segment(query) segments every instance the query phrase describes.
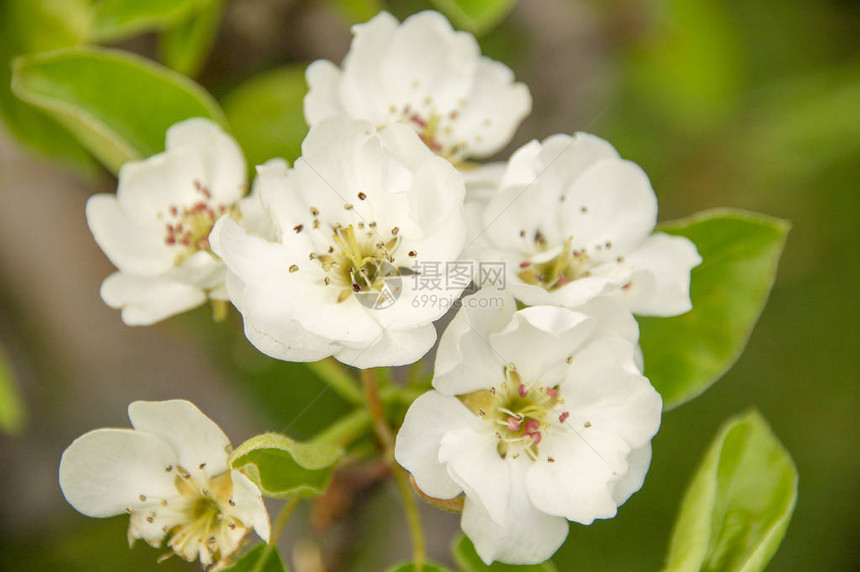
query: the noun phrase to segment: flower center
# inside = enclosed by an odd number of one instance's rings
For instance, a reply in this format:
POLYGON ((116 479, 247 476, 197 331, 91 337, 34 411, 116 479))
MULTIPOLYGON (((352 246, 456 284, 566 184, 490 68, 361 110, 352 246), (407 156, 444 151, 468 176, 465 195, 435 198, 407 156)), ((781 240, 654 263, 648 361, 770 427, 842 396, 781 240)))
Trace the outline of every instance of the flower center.
POLYGON ((194 185, 195 191, 200 195, 200 199, 189 206, 171 205, 168 210, 168 221, 165 225, 166 229, 165 243, 176 248, 179 252, 176 256, 175 264, 178 265, 193 254, 201 250, 211 252, 209 242, 209 235, 215 223, 222 215, 235 210, 234 206, 227 206, 213 202, 211 192, 199 182, 195 180, 194 185))
POLYGON ((452 132, 450 124, 458 119, 459 113, 455 110, 446 115, 439 114, 432 105, 432 101, 429 97, 425 102, 426 110, 422 111, 415 110, 408 104, 398 111, 393 105, 390 112, 399 117, 398 121, 408 124, 416 130, 424 143, 434 152, 456 163, 462 158, 466 148, 465 142, 450 144, 443 143, 443 139, 450 139, 452 132))
POLYGON ((158 547, 165 536, 169 537, 168 544, 175 554, 189 562, 197 560, 206 566, 230 556, 238 549, 240 541, 248 530, 247 526, 231 514, 235 505, 232 499, 233 485, 229 470, 211 478, 204 478, 201 484, 183 468, 168 466, 165 471, 176 471, 175 484, 178 495, 168 498, 155 498, 140 494, 141 503, 128 509, 132 513, 128 539, 143 538, 152 545, 158 547))
POLYGON ((497 451, 502 458, 510 457, 516 460, 524 451, 531 460, 536 460, 539 455, 539 445, 547 431, 554 425, 557 418, 559 424, 565 422, 569 414, 564 408, 564 398, 560 396, 557 387, 532 385, 523 381, 517 372, 514 364, 505 367, 505 380, 500 386, 474 392, 461 397, 462 402, 474 413, 491 424, 498 440, 497 451))
POLYGON ((325 285, 333 284, 341 288, 338 298, 339 303, 344 301, 352 294, 368 293, 388 296, 396 294, 388 291, 389 280, 400 276, 398 269, 394 266, 395 258, 400 242, 399 230, 396 226, 391 232, 393 237, 385 242, 376 232, 357 233, 352 224, 345 227, 338 224, 334 226, 333 242, 326 253, 311 253, 310 257, 319 261, 327 275, 324 280, 325 285))
POLYGON ((572 237, 567 240, 559 253, 546 261, 541 255, 549 250, 545 239, 539 230, 535 236, 535 245, 539 253, 520 263, 520 270, 517 275, 524 283, 540 286, 549 291, 560 288, 579 278, 591 276, 589 257, 584 251, 571 249, 572 237))

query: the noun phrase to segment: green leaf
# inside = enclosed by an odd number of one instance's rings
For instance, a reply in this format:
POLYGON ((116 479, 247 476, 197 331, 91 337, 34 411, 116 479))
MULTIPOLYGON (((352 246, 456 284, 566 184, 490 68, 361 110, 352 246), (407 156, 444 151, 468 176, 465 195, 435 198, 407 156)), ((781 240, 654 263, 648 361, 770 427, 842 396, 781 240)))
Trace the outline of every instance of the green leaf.
POLYGON ((337 12, 342 15, 347 22, 352 23, 357 23, 364 22, 371 19, 385 8, 382 0, 330 0, 330 2, 337 12))
POLYGON ((692 271, 691 296, 694 309, 683 315, 670 318, 640 318, 641 342, 645 360, 645 374, 663 397, 664 409, 671 409, 699 395, 727 371, 740 356, 765 304, 775 278, 779 260, 789 228, 786 221, 740 211, 716 210, 700 213, 692 218, 665 224, 658 229, 664 232, 687 237, 695 243, 704 262, 692 271))
POLYGON ((326 443, 300 443, 278 433, 267 433, 253 437, 238 447, 230 456, 230 467, 242 470, 254 483, 258 485, 265 496, 276 498, 288 498, 296 496, 308 498, 322 494, 330 482, 334 465, 344 453, 339 447, 326 443))
POLYGON ((159 39, 159 50, 160 56, 167 66, 183 74, 190 76, 196 76, 201 69, 212 45, 216 38, 223 8, 224 0, 200 0, 198 9, 192 12, 174 26, 164 31, 159 39))
POLYGON ((131 36, 144 31, 163 28, 177 22, 181 19, 198 4, 199 0, 99 0, 93 8, 93 37, 99 41, 109 41, 131 36))
POLYGON ((287 570, 276 548, 265 544, 257 544, 243 555, 232 565, 221 572, 286 572, 287 570))
POLYGON ((460 535, 454 542, 452 549, 455 563, 462 572, 557 572, 557 569, 551 561, 547 561, 541 564, 531 565, 514 565, 496 562, 488 566, 481 560, 469 538, 464 535, 460 535))
POLYGON ((143 58, 119 51, 96 48, 72 48, 48 53, 23 56, 14 61, 12 88, 18 97, 50 113, 74 133, 80 141, 114 173, 127 161, 142 159, 162 151, 167 127, 190 117, 207 117, 225 123, 218 105, 205 90, 189 79, 143 58))
POLYGON ((792 460, 759 413, 754 411, 730 420, 721 428, 685 494, 671 539, 665 572, 700 571, 722 571, 755 572, 763 570, 777 549, 785 533, 796 502, 798 476, 792 460))
POLYGON ((303 99, 307 89, 304 77, 304 67, 290 66, 271 71, 253 78, 240 86, 226 96, 222 103, 233 133, 246 154, 249 166, 259 165, 274 157, 282 157, 292 162, 300 155, 301 143, 307 132, 303 114, 303 99))
POLYGON ((0 431, 14 434, 19 432, 23 425, 26 417, 25 409, 13 378, 11 367, 7 364, 6 357, 2 351, 0 351, 0 431))
POLYGON ((10 88, 12 77, 12 60, 19 55, 77 45, 87 41, 90 24, 90 0, 71 0, 60 2, 49 0, 5 0, 0 3, 0 117, 13 137, 30 148, 78 169, 83 175, 92 175, 97 167, 91 156, 64 127, 46 114, 15 97, 10 88))
POLYGON ((456 25, 477 35, 486 33, 498 24, 513 8, 514 0, 432 0, 432 3, 456 25))
MULTIPOLYGON (((417 569, 413 563, 404 563, 388 569, 386 572, 415 572, 417 569)), ((450 572, 450 570, 435 564, 429 563, 424 563, 421 567, 421 572, 450 572)))

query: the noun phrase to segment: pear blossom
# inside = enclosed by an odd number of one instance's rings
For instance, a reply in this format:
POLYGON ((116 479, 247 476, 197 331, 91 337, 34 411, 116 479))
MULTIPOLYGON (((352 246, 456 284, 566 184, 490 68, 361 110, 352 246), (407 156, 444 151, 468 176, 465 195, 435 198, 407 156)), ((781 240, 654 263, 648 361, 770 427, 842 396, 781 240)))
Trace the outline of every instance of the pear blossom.
POLYGON ((609 143, 593 135, 578 133, 574 135, 553 135, 542 142, 532 141, 513 154, 495 192, 472 193, 468 210, 471 214, 467 256, 483 262, 504 262, 507 273, 507 286, 516 298, 529 305, 559 305, 572 308, 596 296, 617 295, 636 315, 673 316, 690 311, 690 270, 702 262, 695 246, 689 239, 654 231, 657 219, 657 200, 647 176, 636 164, 622 159, 609 143))
MULTIPOLYGON (((418 488, 427 496, 447 500, 465 494, 461 524, 484 562, 500 561, 515 564, 532 564, 546 561, 564 541, 568 532, 568 520, 588 525, 596 519, 612 518, 621 504, 642 486, 651 458, 650 441, 660 426, 662 400, 634 362, 639 327, 622 303, 607 297, 595 299, 575 309, 537 305, 517 311, 513 298, 504 295, 504 303, 495 305, 466 302, 440 339, 432 390, 419 397, 410 407, 396 439, 395 458, 411 474, 418 488)), ((487 288, 471 296, 478 299, 496 296, 500 293, 487 288)))
POLYGON ((471 34, 455 31, 442 15, 432 10, 410 16, 400 24, 390 13, 382 12, 369 21, 353 26, 354 39, 341 68, 326 60, 316 61, 307 68, 306 77, 310 89, 304 100, 305 118, 310 126, 328 118, 342 116, 366 120, 378 127, 402 122, 416 130, 429 148, 457 163, 465 159, 491 156, 509 142, 520 123, 531 110, 531 97, 526 86, 515 82, 512 71, 503 64, 481 56, 479 44, 471 34))
POLYGON ((122 309, 122 320, 129 325, 149 325, 212 300, 227 300, 224 265, 214 256, 207 238, 216 219, 227 213, 239 217, 241 199, 246 192, 246 162, 236 142, 211 120, 194 117, 170 127, 166 134, 166 150, 145 160, 126 163, 119 171, 117 195, 104 193, 92 196, 87 203, 86 214, 89 227, 97 243, 118 270, 103 282, 100 295, 110 307, 122 309))
POLYGON ((155 547, 160 547, 165 540, 172 552, 187 561, 198 560, 204 567, 227 564, 251 529, 268 542, 270 528, 268 516, 259 489, 239 471, 229 469, 227 462, 231 443, 218 426, 190 402, 182 400, 157 402, 136 401, 129 405, 128 413, 133 429, 105 428, 93 430, 76 439, 63 453, 59 469, 59 483, 66 500, 78 511, 87 516, 101 518, 130 513, 128 536, 130 547, 138 538, 155 547))
MULTIPOLYGON (((290 170, 269 166, 258 170, 260 198, 276 229, 274 240, 249 231, 227 216, 217 222, 210 237, 213 250, 228 266, 227 288, 231 299, 243 316, 246 336, 262 352, 281 360, 314 361, 329 356, 359 368, 412 363, 425 354, 436 341, 433 323, 451 305, 422 303, 416 273, 426 260, 438 264, 457 259, 466 240, 463 207, 464 185, 462 176, 449 162, 431 152, 411 128, 397 123, 377 131, 370 123, 339 118, 313 125, 302 146, 302 155, 290 170)), ((461 287, 437 293, 455 300, 461 287)))

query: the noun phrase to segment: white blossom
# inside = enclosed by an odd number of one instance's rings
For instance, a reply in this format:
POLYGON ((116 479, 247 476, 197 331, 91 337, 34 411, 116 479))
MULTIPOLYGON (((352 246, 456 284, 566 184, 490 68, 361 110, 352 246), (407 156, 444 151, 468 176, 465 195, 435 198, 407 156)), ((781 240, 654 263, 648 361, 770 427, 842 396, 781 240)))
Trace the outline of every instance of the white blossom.
MULTIPOLYGON (((231 300, 243 315, 247 338, 264 353, 288 361, 315 361, 331 355, 343 362, 361 368, 412 363, 425 354, 437 339, 432 322, 443 315, 448 305, 424 303, 419 299, 420 286, 411 274, 425 262, 437 263, 445 273, 445 261, 456 260, 466 239, 463 209, 464 184, 461 174, 446 160, 433 154, 410 128, 398 123, 376 131, 370 123, 340 118, 326 121, 312 127, 302 147, 303 154, 291 170, 271 166, 259 169, 260 200, 276 226, 273 241, 247 231, 228 216, 221 219, 211 233, 212 248, 230 268, 227 285, 231 300)), ((436 293, 456 299, 462 288, 436 293)))
POLYGON ((166 150, 145 160, 126 163, 119 172, 119 182, 116 195, 104 193, 92 196, 87 203, 87 221, 97 243, 118 270, 105 280, 101 288, 101 296, 110 307, 122 309, 122 318, 127 325, 148 325, 203 304, 209 299, 227 300, 224 284, 225 268, 209 249, 208 236, 215 221, 224 214, 238 216, 240 199, 246 192, 246 162, 236 142, 212 121, 195 117, 168 128, 166 136, 166 150))
POLYGON ((465 494, 461 525, 486 564, 496 560, 514 564, 531 564, 546 561, 566 539, 569 519, 583 524, 615 516, 617 507, 642 485, 651 457, 650 441, 660 425, 661 399, 634 363, 638 329, 632 315, 616 299, 597 298, 575 310, 540 305, 517 311, 513 299, 486 288, 471 298, 498 301, 494 304, 466 302, 440 339, 432 389, 411 405, 396 440, 395 456, 425 494, 443 500, 465 494))
POLYGON ((328 118, 342 116, 366 120, 379 127, 398 122, 406 124, 416 130, 431 149, 455 162, 492 155, 509 142, 519 124, 531 109, 531 97, 525 85, 514 82, 512 71, 503 64, 481 56, 479 46, 472 34, 454 31, 448 21, 438 12, 426 11, 409 17, 402 24, 386 12, 382 12, 369 21, 353 27, 354 39, 341 68, 326 60, 316 61, 307 68, 306 77, 310 89, 304 101, 305 118, 310 126, 328 118))
POLYGON ((646 174, 634 163, 621 159, 609 143, 592 135, 578 133, 573 136, 555 134, 541 143, 533 141, 521 148, 512 156, 495 192, 470 193, 468 256, 484 262, 504 262, 507 272, 507 286, 516 298, 529 305, 559 305, 573 308, 596 296, 609 294, 620 297, 635 314, 672 317, 690 310, 690 270, 702 262, 694 244, 688 239, 654 231, 657 218, 657 200, 646 174))
POLYGON ((166 541, 173 553, 188 561, 199 560, 203 566, 226 563, 240 546, 244 537, 252 528, 263 540, 268 540, 270 528, 267 513, 259 490, 246 476, 226 465, 231 444, 219 427, 188 401, 174 400, 159 402, 136 401, 127 409, 133 429, 102 428, 89 432, 74 441, 64 452, 59 466, 59 483, 67 502, 84 515, 100 518, 130 513, 128 536, 130 546, 139 538, 156 548, 166 541))

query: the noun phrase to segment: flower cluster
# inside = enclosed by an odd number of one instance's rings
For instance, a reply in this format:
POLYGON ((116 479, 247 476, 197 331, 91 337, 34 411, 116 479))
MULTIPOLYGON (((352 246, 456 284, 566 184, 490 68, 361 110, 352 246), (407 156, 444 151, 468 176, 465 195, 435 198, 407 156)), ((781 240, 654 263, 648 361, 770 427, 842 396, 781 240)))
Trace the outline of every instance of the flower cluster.
MULTIPOLYGON (((410 364, 420 359, 437 343, 435 323, 451 305, 461 307, 438 343, 432 389, 411 404, 393 452, 425 497, 443 500, 463 496, 462 527, 485 562, 538 563, 548 559, 566 538, 569 520, 585 524, 615 515, 618 506, 642 486, 651 458, 650 442, 660 425, 662 401, 643 373, 635 315, 674 316, 690 310, 690 270, 702 261, 692 242, 655 231, 658 204, 646 174, 605 141, 587 133, 559 134, 521 146, 505 164, 475 164, 505 146, 531 107, 529 91, 506 66, 482 56, 473 36, 457 31, 437 12, 422 12, 399 23, 386 12, 354 28, 354 41, 341 67, 325 60, 309 65, 304 110, 310 130, 292 167, 278 160, 259 167, 251 196, 244 200, 245 164, 237 145, 214 124, 195 118, 170 129, 165 153, 122 168, 117 196, 93 196, 86 211, 95 239, 120 270, 106 280, 101 292, 108 305, 122 308, 126 324, 149 324, 212 299, 229 299, 242 315, 247 339, 263 353, 286 361, 315 361, 330 356, 359 369, 410 364), (476 278, 479 291, 465 304, 420 304, 417 276, 429 265, 455 261, 503 264, 502 285, 476 278), (477 303, 497 295, 502 304, 477 303)), ((85 435, 65 452, 60 478, 68 500, 83 513, 101 517, 127 509, 132 513, 131 537, 158 543, 167 535, 177 554, 209 564, 233 552, 244 530, 252 527, 265 537, 258 499, 240 473, 226 470, 223 434, 196 449, 179 441, 186 424, 170 421, 168 412, 189 406, 134 404, 129 409, 136 431, 101 430, 85 435), (108 494, 99 494, 127 468, 148 466, 150 459, 158 471, 137 473, 108 494)), ((443 292, 453 301, 462 294, 463 285, 443 292)))

